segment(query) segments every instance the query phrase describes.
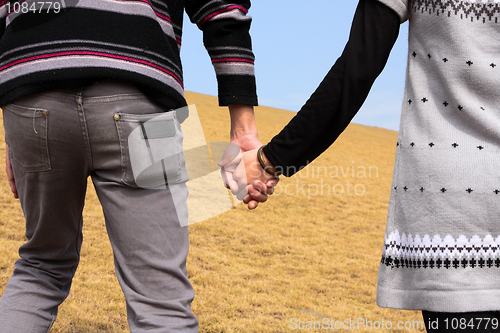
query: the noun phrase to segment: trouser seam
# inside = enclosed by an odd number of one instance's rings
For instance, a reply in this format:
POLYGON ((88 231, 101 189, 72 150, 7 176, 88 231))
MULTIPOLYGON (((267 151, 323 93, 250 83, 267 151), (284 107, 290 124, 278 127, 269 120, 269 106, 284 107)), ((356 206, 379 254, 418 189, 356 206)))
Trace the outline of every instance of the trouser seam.
POLYGON ((87 127, 85 113, 85 109, 83 103, 83 99, 82 95, 83 93, 83 88, 77 92, 76 97, 76 104, 77 108, 78 118, 80 122, 80 126, 85 148, 85 152, 89 167, 93 165, 91 145, 87 127))

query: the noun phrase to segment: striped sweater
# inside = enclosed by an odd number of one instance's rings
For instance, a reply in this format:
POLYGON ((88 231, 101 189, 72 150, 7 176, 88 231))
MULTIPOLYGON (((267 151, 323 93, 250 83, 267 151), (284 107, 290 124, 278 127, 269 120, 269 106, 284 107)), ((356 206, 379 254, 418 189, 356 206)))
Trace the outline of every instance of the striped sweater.
POLYGON ((254 72, 254 60, 249 33, 251 19, 247 14, 250 4, 248 0, 46 0, 2 0, 0 6, 0 105, 4 105, 18 98, 50 89, 78 87, 99 79, 111 78, 131 81, 153 99, 171 109, 186 105, 183 95, 183 79, 180 53, 184 10, 204 34, 204 43, 216 71, 219 90, 220 105, 237 104, 257 105, 254 72))

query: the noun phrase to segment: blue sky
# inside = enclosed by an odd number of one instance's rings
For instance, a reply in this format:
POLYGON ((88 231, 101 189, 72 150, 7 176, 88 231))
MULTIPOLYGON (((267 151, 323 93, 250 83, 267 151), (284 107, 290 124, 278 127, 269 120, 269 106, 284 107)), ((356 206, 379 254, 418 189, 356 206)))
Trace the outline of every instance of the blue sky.
MULTIPOLYGON (((257 86, 260 105, 269 106, 292 111, 298 111, 311 95, 340 55, 347 41, 353 16, 357 5, 357 0, 310 0, 306 1, 290 0, 253 0, 249 14, 253 19, 251 31, 254 52, 256 57, 256 68, 257 86)), ((406 23, 401 26, 400 35, 384 71, 375 83, 367 100, 352 122, 360 124, 381 127, 397 131, 399 127, 399 117, 403 96, 407 50, 408 27, 406 23)), ((186 18, 184 25, 183 47, 181 53, 184 68, 185 90, 217 96, 217 89, 215 75, 209 57, 202 44, 202 32, 186 18)))

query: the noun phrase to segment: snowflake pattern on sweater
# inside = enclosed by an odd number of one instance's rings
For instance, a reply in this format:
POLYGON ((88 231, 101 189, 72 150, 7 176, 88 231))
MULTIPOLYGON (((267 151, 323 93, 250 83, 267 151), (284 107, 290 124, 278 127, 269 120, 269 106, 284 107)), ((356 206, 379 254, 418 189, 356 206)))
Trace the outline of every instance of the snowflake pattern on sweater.
POLYGON ((412 2, 412 10, 415 12, 419 11, 422 13, 426 13, 440 15, 445 15, 449 16, 454 15, 458 15, 462 19, 467 19, 481 21, 484 23, 488 20, 493 20, 498 24, 498 18, 500 15, 500 0, 486 0, 470 1, 444 0, 416 0, 412 2))

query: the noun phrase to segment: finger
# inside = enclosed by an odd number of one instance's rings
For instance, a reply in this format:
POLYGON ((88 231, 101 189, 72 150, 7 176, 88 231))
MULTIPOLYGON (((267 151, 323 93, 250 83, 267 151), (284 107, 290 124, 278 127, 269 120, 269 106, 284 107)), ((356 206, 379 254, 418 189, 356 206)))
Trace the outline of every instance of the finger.
POLYGON ((266 194, 269 196, 269 195, 273 195, 274 193, 274 187, 270 187, 269 189, 268 187, 265 193, 266 194))
POLYGON ((268 198, 268 196, 267 195, 260 192, 252 186, 248 186, 248 194, 252 199, 257 201, 260 202, 266 202, 268 198))
MULTIPOLYGON (((236 196, 238 200, 243 201, 248 194, 248 191, 246 187, 243 187, 240 191, 236 193, 236 196)), ((234 195, 234 192, 233 193, 234 195)))
POLYGON ((18 198, 18 194, 17 189, 14 178, 12 169, 7 168, 8 179, 9 185, 14 196, 14 198, 18 198))
POLYGON ((240 188, 242 188, 239 184, 234 178, 234 173, 232 172, 228 172, 224 167, 224 172, 222 173, 224 181, 226 188, 230 189, 232 193, 236 195, 240 190, 240 188))
POLYGON ((226 188, 230 189, 230 188, 227 176, 224 168, 222 167, 220 171, 221 173, 221 175, 223 179, 224 184, 226 188))
POLYGON ((238 186, 237 182, 233 179, 233 174, 232 172, 228 172, 226 168, 221 168, 221 173, 224 183, 225 187, 231 190, 233 194, 238 192, 238 186))
POLYGON ((262 182, 258 180, 257 180, 253 182, 252 181, 252 186, 261 193, 266 195, 270 195, 274 193, 274 186, 270 187, 262 182))
POLYGON ((256 180, 251 183, 252 187, 261 193, 266 193, 267 189, 267 187, 263 182, 259 180, 256 180))
POLYGON ((266 184, 268 187, 272 187, 276 186, 279 182, 279 178, 277 177, 267 181, 266 184))
POLYGON ((268 198, 267 195, 259 194, 261 193, 257 192, 254 194, 248 194, 244 197, 243 201, 245 204, 249 204, 251 201, 262 202, 266 202, 268 198))
MULTIPOLYGON (((239 191, 240 187, 237 185, 239 184, 234 181, 230 181, 228 184, 229 188, 233 194, 239 196, 237 195, 241 192, 243 192, 247 190, 239 191)), ((240 198, 239 200, 241 200, 240 198)))
POLYGON ((246 183, 246 178, 244 181, 241 177, 236 181, 235 179, 235 183, 237 184, 238 198, 239 200, 243 200, 240 198, 242 198, 248 194, 248 187, 246 183))
POLYGON ((18 199, 19 198, 16 186, 14 182, 9 182, 9 183, 11 190, 12 194, 13 192, 14 198, 18 199))
POLYGON ((15 199, 19 198, 16 185, 15 184, 15 180, 14 175, 10 161, 8 151, 8 146, 6 146, 6 171, 10 188, 11 188, 11 192, 12 192, 15 199))
POLYGON ((251 210, 253 210, 257 208, 258 204, 258 202, 254 200, 250 201, 248 204, 248 208, 251 210))
POLYGON ((250 202, 251 201, 253 200, 251 196, 247 194, 243 200, 243 203, 248 205, 250 202))

